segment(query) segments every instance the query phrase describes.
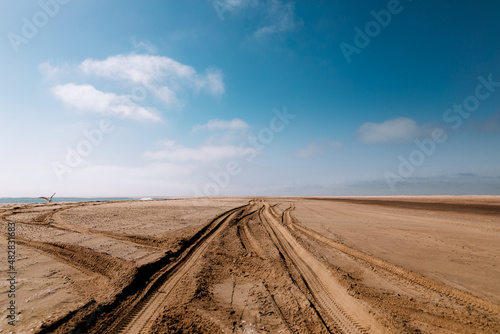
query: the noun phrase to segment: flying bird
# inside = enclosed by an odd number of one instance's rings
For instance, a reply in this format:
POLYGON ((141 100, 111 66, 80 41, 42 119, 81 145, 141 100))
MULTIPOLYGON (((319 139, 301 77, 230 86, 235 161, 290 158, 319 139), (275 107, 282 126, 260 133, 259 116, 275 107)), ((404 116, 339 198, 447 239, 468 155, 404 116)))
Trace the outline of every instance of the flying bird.
POLYGON ((54 193, 50 198, 44 197, 38 197, 45 200, 49 203, 51 203, 53 198, 56 193, 54 193))

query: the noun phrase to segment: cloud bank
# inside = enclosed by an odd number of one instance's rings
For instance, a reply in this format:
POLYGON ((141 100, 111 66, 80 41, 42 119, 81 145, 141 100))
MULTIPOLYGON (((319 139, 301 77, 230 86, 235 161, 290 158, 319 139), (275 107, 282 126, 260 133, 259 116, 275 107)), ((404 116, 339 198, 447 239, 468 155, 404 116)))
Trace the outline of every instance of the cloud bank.
POLYGON ((294 152, 293 152, 292 156, 296 158, 302 158, 300 159, 307 158, 312 158, 320 156, 325 152, 323 148, 319 145, 315 143, 312 143, 298 149, 294 152))
POLYGON ((236 158, 242 156, 244 153, 240 147, 233 145, 204 145, 192 148, 177 144, 175 141, 165 141, 161 143, 162 149, 155 151, 149 151, 144 154, 144 157, 150 159, 158 161, 164 161, 174 163, 187 163, 191 162, 200 163, 208 163, 226 159, 236 158))
POLYGON ((248 124, 240 119, 236 119, 238 118, 228 121, 224 120, 216 119, 209 120, 206 124, 198 124, 192 127, 194 132, 202 130, 208 130, 212 131, 217 130, 246 130, 249 128, 248 124))
POLYGON ((418 125, 416 121, 412 119, 404 117, 389 120, 381 123, 367 122, 361 125, 357 130, 358 140, 364 143, 375 144, 388 144, 409 142, 421 136, 424 132, 423 127, 418 125))

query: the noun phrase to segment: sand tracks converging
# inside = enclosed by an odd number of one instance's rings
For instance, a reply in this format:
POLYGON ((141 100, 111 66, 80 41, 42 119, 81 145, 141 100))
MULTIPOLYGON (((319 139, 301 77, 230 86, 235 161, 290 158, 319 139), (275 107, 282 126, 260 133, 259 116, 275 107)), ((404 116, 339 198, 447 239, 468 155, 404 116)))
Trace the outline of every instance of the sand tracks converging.
POLYGON ((382 332, 378 327, 376 322, 361 305, 344 290, 330 275, 327 269, 311 254, 300 245, 297 241, 278 220, 276 214, 272 212, 269 206, 265 204, 261 212, 261 217, 273 240, 277 246, 288 259, 295 265, 313 296, 318 308, 330 319, 324 322, 330 323, 332 329, 338 329, 344 333, 366 333, 369 329, 372 332, 382 332))
MULTIPOLYGON (((309 214, 316 219, 321 213, 305 211, 300 201, 275 201, 248 198, 236 200, 213 199, 204 202, 193 199, 178 202, 65 204, 31 205, 7 208, 0 212, 0 224, 15 220, 18 231, 18 247, 28 255, 20 259, 20 272, 23 282, 20 286, 33 315, 24 307, 22 315, 28 319, 36 319, 38 303, 55 303, 49 312, 58 315, 30 327, 25 325, 20 332, 59 333, 322 333, 476 332, 493 333, 500 330, 500 307, 492 301, 450 284, 392 263, 384 257, 361 249, 342 239, 342 225, 329 224, 324 227, 309 223, 309 214), (44 290, 36 292, 27 275, 39 274, 30 280, 44 282, 44 290), (43 271, 38 262, 52 265, 43 271), (143 209, 131 210, 132 204, 143 209)), ((491 215, 487 215, 486 224, 490 224, 491 215)), ((322 207, 326 201, 318 201, 322 207)))
MULTIPOLYGON (((252 234, 248 225, 250 221, 264 228, 271 237, 271 241, 286 262, 298 272, 308 290, 304 296, 309 295, 313 297, 303 297, 319 318, 323 328, 318 330, 329 332, 356 333, 381 332, 379 326, 366 309, 347 293, 330 275, 327 269, 296 241, 286 230, 276 218, 275 214, 267 203, 251 201, 248 205, 230 210, 219 216, 210 223, 211 228, 180 255, 177 259, 160 270, 145 288, 127 301, 128 306, 120 306, 120 312, 112 311, 103 317, 88 331, 94 333, 150 333, 155 320, 160 317, 165 308, 176 300, 175 292, 180 283, 202 258, 210 246, 225 230, 234 227, 244 249, 248 256, 256 255, 255 261, 260 260, 266 262, 267 257, 265 247, 252 234)), ((283 322, 289 329, 290 315, 286 305, 276 299, 270 292, 267 284, 264 284, 267 292, 283 322)))
POLYGON ((181 279, 201 257, 204 253, 209 245, 225 226, 234 219, 243 214, 249 207, 245 206, 228 211, 214 220, 212 229, 205 235, 195 242, 193 246, 180 256, 178 260, 166 268, 160 276, 150 284, 150 289, 144 293, 144 297, 135 304, 132 309, 123 319, 118 322, 114 328, 114 332, 133 333, 148 333, 154 319, 159 316, 159 312, 162 311, 162 307, 168 302, 168 298, 181 279))

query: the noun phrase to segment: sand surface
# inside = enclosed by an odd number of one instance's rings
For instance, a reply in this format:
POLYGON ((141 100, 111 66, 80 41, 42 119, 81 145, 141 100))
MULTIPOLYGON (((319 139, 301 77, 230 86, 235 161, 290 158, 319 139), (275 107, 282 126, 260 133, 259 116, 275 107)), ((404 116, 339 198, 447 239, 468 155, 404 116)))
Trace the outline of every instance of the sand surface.
MULTIPOLYGON (((304 198, 222 198, 116 202, 0 205, 1 246, 4 251, 0 260, 0 276, 7 278, 7 223, 16 222, 16 328, 8 326, 6 306, 0 313, 0 329, 4 333, 254 333, 499 333, 500 327, 500 197, 482 196, 430 196, 426 197, 304 198)), ((0 285, 0 305, 8 305, 9 284, 4 280, 0 285)))

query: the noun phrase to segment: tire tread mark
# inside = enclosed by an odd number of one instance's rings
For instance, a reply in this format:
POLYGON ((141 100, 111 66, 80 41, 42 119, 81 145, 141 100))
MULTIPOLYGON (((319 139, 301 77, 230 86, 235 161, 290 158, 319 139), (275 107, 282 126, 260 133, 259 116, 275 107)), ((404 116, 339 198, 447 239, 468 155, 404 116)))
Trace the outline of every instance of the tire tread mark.
POLYGON ((240 238, 245 248, 248 252, 255 252, 260 258, 265 260, 267 257, 258 242, 253 236, 249 230, 248 221, 243 221, 241 225, 238 225, 238 227, 237 231, 240 238))
POLYGON ((279 227, 283 227, 278 221, 279 216, 275 213, 266 205, 262 210, 262 214, 261 218, 266 227, 270 230, 273 241, 292 260, 318 305, 331 319, 338 328, 344 333, 367 333, 366 329, 359 324, 335 301, 322 281, 317 275, 312 267, 307 262, 296 250, 301 248, 305 251, 300 245, 290 245, 291 234, 287 239, 284 233, 287 233, 279 227))
POLYGON ((469 305, 500 316, 500 307, 497 305, 461 290, 448 286, 444 284, 427 278, 381 259, 369 255, 351 248, 343 244, 336 242, 317 233, 308 228, 292 222, 287 222, 303 233, 325 244, 346 254, 383 269, 414 284, 416 284, 433 291, 447 296, 463 304, 469 305))
POLYGON ((215 226, 203 236, 175 262, 167 267, 161 275, 156 279, 142 298, 135 304, 130 312, 124 316, 115 326, 113 333, 148 333, 151 321, 166 302, 168 295, 194 264, 199 257, 201 257, 210 243, 230 221, 236 215, 243 212, 249 205, 246 205, 232 209, 220 215, 214 220, 215 226))

